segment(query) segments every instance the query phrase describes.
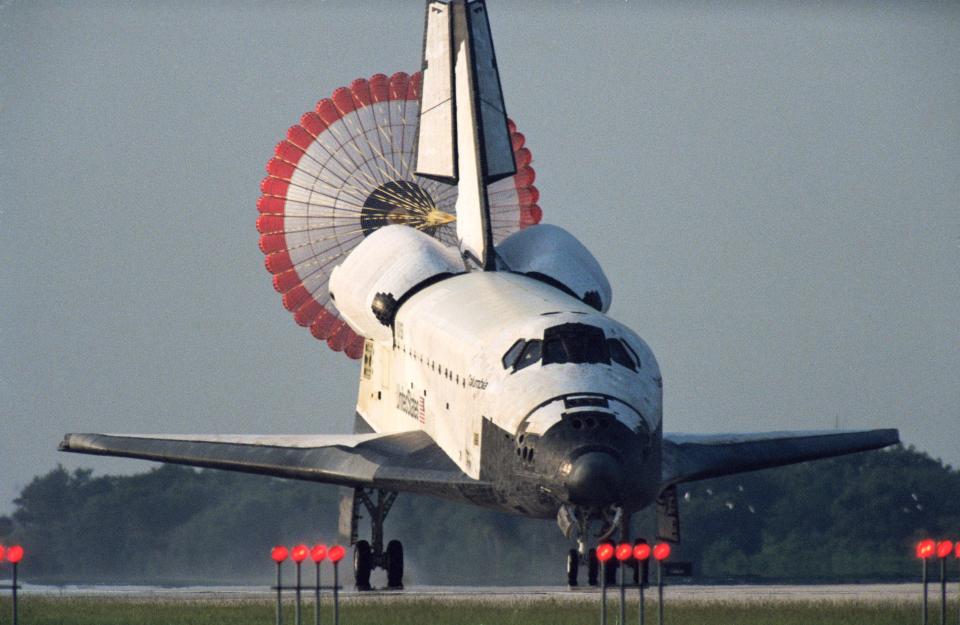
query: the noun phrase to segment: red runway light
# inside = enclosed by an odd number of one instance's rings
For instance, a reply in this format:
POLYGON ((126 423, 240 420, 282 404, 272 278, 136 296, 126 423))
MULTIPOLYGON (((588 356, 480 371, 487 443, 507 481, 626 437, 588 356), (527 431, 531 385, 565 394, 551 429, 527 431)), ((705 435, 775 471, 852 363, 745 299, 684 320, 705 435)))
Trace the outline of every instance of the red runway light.
POLYGON ((618 545, 615 551, 615 555, 616 559, 620 561, 624 561, 630 558, 632 554, 633 550, 632 546, 627 543, 623 543, 618 545))
POLYGON ((670 556, 671 552, 671 546, 667 543, 658 543, 653 549, 653 556, 657 561, 661 561, 666 559, 670 556))
POLYGON ((633 550, 633 555, 636 560, 640 561, 644 561, 648 559, 651 554, 651 548, 647 543, 642 543, 636 545, 633 550))
POLYGON ((937 558, 945 558, 949 556, 953 551, 953 543, 948 540, 944 540, 937 543, 937 558))
POLYGON ((296 563, 300 563, 304 561, 309 555, 309 551, 308 547, 304 544, 298 544, 292 548, 291 553, 291 557, 296 563))
POLYGON ((22 547, 18 545, 7 547, 6 551, 6 555, 7 561, 14 564, 18 563, 23 559, 24 551, 22 547))
POLYGON ((335 545, 329 549, 327 554, 329 558, 333 563, 337 563, 344 557, 345 553, 345 548, 339 545, 335 545))
POLYGON ((597 546, 596 553, 597 559, 601 562, 607 562, 614 554, 614 548, 612 544, 604 543, 597 546))
POLYGON ((936 546, 935 541, 931 539, 926 539, 917 543, 916 550, 916 556, 920 559, 927 559, 933 556, 936 546))
POLYGON ((318 544, 313 546, 310 552, 310 556, 314 562, 319 563, 327 557, 327 547, 322 544, 318 544))
POLYGON ((289 554, 288 550, 285 546, 279 545, 274 547, 271 551, 271 558, 278 564, 286 560, 289 554))

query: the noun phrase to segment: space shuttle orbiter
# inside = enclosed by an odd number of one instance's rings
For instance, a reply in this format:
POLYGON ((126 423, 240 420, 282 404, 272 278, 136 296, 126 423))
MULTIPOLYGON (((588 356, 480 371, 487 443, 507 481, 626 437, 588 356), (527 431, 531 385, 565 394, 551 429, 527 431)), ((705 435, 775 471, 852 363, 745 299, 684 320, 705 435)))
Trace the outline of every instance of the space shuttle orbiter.
POLYGON ((607 315, 613 291, 597 260, 574 236, 557 226, 543 225, 526 140, 506 115, 484 0, 427 3, 422 74, 378 74, 335 91, 302 117, 275 149, 258 203, 260 243, 275 288, 296 321, 335 350, 361 360, 354 434, 285 436, 68 434, 60 445, 63 451, 135 458, 335 484, 345 487, 340 531, 353 546, 356 586, 368 589, 372 567, 385 567, 390 587, 402 586, 404 550, 398 541, 383 541, 384 520, 398 491, 420 493, 536 518, 556 518, 566 536, 577 545, 569 553, 567 581, 575 586, 581 559, 590 558, 590 583, 596 582, 590 525, 600 525, 601 535, 628 538, 631 515, 656 504, 663 539, 679 540, 676 488, 679 483, 884 447, 899 442, 896 430, 677 435, 663 431, 663 378, 651 348, 632 330, 607 315), (363 508, 372 522, 372 541, 359 539, 356 523, 363 508))

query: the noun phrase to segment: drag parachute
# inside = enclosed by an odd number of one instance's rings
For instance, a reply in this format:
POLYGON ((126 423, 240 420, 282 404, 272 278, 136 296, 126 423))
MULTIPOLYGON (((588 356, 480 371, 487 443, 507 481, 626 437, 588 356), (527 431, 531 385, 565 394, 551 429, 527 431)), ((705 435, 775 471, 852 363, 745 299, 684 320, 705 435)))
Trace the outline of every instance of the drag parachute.
MULTIPOLYGON (((266 166, 268 175, 261 184, 257 225, 266 266, 284 305, 300 326, 308 327, 315 338, 326 341, 330 348, 358 359, 363 351, 363 339, 344 322, 328 290, 329 273, 364 239, 383 225, 398 224, 413 227, 456 249, 458 245, 454 221, 457 187, 414 175, 416 130, 419 111, 420 74, 397 73, 389 78, 381 73, 338 89, 302 117, 299 124, 291 127, 266 166)), ((530 153, 511 120, 509 130, 517 166, 516 174, 488 186, 488 200, 495 243, 541 219, 530 153)))

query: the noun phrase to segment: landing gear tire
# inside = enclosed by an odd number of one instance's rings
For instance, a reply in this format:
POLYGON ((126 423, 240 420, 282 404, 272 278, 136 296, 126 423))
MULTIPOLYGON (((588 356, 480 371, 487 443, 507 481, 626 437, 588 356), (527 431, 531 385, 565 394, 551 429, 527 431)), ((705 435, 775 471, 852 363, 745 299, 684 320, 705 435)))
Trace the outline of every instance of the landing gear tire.
POLYGON ((404 559, 402 543, 397 540, 390 540, 385 551, 388 588, 396 590, 403 589, 403 581, 404 559))
POLYGON ((576 549, 572 549, 568 552, 567 561, 567 579, 569 588, 578 586, 578 574, 580 562, 580 557, 578 552, 576 549))
POLYGON ((596 555, 596 549, 591 548, 588 553, 588 584, 591 586, 598 586, 599 568, 599 562, 596 555))
POLYGON ((367 591, 371 589, 370 582, 370 577, 372 569, 372 558, 371 547, 368 541, 361 540, 356 543, 354 550, 354 561, 353 559, 355 582, 355 586, 358 591, 367 591))

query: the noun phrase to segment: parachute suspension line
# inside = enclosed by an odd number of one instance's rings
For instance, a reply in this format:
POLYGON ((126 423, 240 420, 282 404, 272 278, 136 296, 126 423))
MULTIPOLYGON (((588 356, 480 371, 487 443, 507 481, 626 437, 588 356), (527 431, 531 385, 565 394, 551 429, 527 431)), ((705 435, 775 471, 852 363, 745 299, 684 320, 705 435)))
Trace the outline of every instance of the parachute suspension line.
MULTIPOLYGON (((437 202, 431 198, 426 194, 432 190, 431 196, 436 197, 439 186, 435 183, 413 175, 412 168, 413 155, 412 146, 410 150, 404 145, 407 134, 406 130, 407 126, 407 108, 408 104, 412 100, 404 100, 403 107, 403 113, 400 120, 400 167, 398 171, 398 176, 403 179, 407 180, 416 178, 416 192, 426 204, 437 202), (404 154, 408 155, 405 160, 404 154)), ((393 139, 391 136, 390 141, 391 146, 394 146, 393 139)), ((416 119, 416 115, 412 116, 416 119)))
MULTIPOLYGON (((355 191, 359 194, 355 197, 361 204, 364 200, 363 189, 349 184, 349 179, 338 176, 333 170, 325 169, 324 172, 329 174, 340 184, 334 187, 328 182, 317 177, 314 182, 329 185, 338 192, 342 191, 351 190, 355 191)), ((365 173, 358 170, 356 164, 352 162, 348 163, 343 161, 337 152, 331 152, 326 145, 316 141, 315 145, 321 149, 343 169, 346 171, 353 171, 356 173, 365 173)), ((322 163, 306 150, 302 153, 321 167, 325 167, 325 163, 322 163)), ((333 197, 338 200, 338 195, 333 197)))
MULTIPOLYGON (((328 127, 328 130, 343 150, 343 153, 352 161, 355 171, 359 174, 363 174, 367 181, 375 186, 382 184, 386 181, 385 178, 377 178, 374 168, 369 166, 369 160, 362 160, 358 164, 348 150, 348 146, 353 147, 362 158, 363 154, 356 144, 354 135, 349 136, 345 142, 341 137, 335 124, 328 127), (361 164, 367 165, 367 172, 363 171, 361 164)), ((348 120, 344 125, 346 128, 350 128, 350 123, 348 120)), ((378 166, 377 171, 381 170, 378 166)))
MULTIPOLYGON (((405 145, 405 140, 407 136, 407 127, 412 125, 408 122, 407 109, 411 109, 411 118, 416 119, 419 114, 419 103, 412 105, 413 100, 405 100, 403 106, 404 114, 402 118, 401 147, 401 159, 403 176, 407 178, 416 178, 418 186, 425 191, 431 190, 438 206, 442 205, 444 201, 456 193, 456 186, 443 185, 439 182, 418 176, 413 173, 415 154, 412 146, 405 145)), ((412 124, 415 133, 417 124, 412 124)), ((454 212, 448 210, 444 212, 454 212)))
MULTIPOLYGON (((337 195, 331 195, 318 190, 314 187, 306 187, 301 184, 279 178, 274 178, 284 182, 288 185, 302 190, 312 195, 315 194, 325 197, 334 201, 340 200, 342 196, 338 193, 337 195)), ((362 193, 362 189, 358 187, 353 187, 344 182, 342 187, 337 191, 355 189, 358 193, 362 193)), ((353 199, 359 202, 358 209, 362 204, 365 198, 357 197, 353 199)), ((309 201, 303 202, 298 202, 310 205, 314 203, 309 201)), ((286 201, 297 201, 286 197, 286 201)), ((329 183, 317 181, 314 184, 318 182, 329 185, 329 183)))
MULTIPOLYGON (((322 184, 330 186, 336 192, 348 190, 354 190, 359 194, 356 198, 359 202, 363 203, 363 192, 361 188, 350 185, 347 178, 343 178, 339 176, 332 170, 327 170, 329 173, 339 184, 335 187, 328 182, 319 178, 314 179, 314 187, 309 189, 300 185, 296 185, 302 188, 312 191, 316 189, 316 184, 322 184)), ((331 153, 326 147, 318 143, 317 146, 325 152, 329 157, 337 162, 337 164, 346 169, 347 165, 341 162, 335 153, 331 153)), ((306 151, 301 151, 301 160, 304 155, 314 162, 317 166, 321 167, 325 166, 313 155, 306 151)), ((301 171, 306 171, 298 167, 298 163, 291 163, 290 161, 284 160, 287 163, 296 167, 301 171)), ((336 200, 338 196, 328 196, 336 200)))
MULTIPOLYGON (((343 254, 342 252, 336 255, 330 256, 324 258, 324 262, 316 268, 316 270, 312 273, 316 273, 317 270, 324 270, 341 257, 343 254)), ((324 278, 324 284, 328 283, 329 277, 327 274, 324 278)), ((359 235, 345 242, 353 240, 363 238, 359 235)))
MULTIPOLYGON (((369 185, 375 188, 385 181, 381 179, 377 179, 372 167, 367 166, 367 171, 364 171, 363 164, 367 164, 367 161, 356 162, 346 147, 351 141, 344 142, 335 128, 331 125, 327 130, 341 149, 338 153, 344 154, 351 163, 344 163, 337 157, 338 163, 345 169, 354 173, 369 185)), ((358 150, 358 154, 363 155, 355 145, 353 147, 358 150)), ((362 196, 362 189, 353 187, 357 189, 362 196)), ((325 151, 329 152, 326 147, 321 145, 325 151)))

